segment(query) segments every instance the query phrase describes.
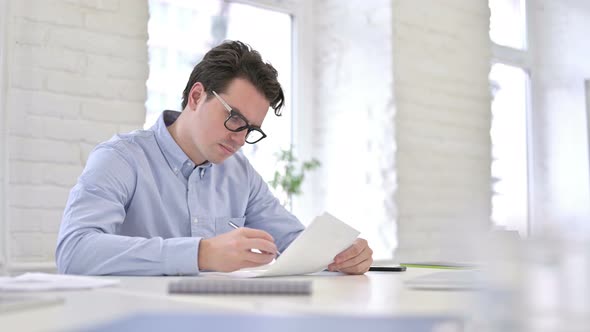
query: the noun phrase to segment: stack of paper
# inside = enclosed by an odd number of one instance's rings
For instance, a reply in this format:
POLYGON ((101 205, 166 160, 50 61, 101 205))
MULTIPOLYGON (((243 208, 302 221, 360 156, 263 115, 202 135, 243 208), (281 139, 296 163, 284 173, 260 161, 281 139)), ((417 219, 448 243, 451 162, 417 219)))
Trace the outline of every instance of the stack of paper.
POLYGON ((64 298, 53 296, 31 296, 27 295, 25 296, 18 294, 13 293, 9 294, 0 294, 0 313, 4 312, 20 310, 44 306, 60 304, 64 302, 64 298))
POLYGON ((94 278, 90 277, 41 273, 26 273, 16 277, 0 277, 0 291, 43 291, 64 290, 87 289, 109 286, 118 284, 119 280, 94 278))
POLYGON ((485 286, 482 273, 478 271, 466 270, 461 270, 459 271, 451 271, 437 272, 416 277, 405 281, 405 285, 411 288, 417 289, 438 290, 476 290, 481 289, 485 286))

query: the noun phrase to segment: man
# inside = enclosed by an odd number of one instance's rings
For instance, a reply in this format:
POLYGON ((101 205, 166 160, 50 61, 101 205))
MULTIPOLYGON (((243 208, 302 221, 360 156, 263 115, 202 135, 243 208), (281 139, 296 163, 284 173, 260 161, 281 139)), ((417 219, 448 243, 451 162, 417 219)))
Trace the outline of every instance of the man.
MULTIPOLYGON (((227 272, 270 263, 279 250, 284 250, 304 229, 301 223, 280 205, 263 180, 239 150, 245 142, 253 144, 266 137, 261 127, 270 106, 278 116, 284 99, 275 68, 261 60, 260 54, 241 42, 228 41, 210 50, 193 70, 183 94, 182 112, 165 111, 152 128, 119 135, 97 146, 89 157, 86 167, 69 196, 60 229, 56 253, 57 269, 62 273, 100 275, 112 274, 127 275, 172 275, 197 274, 203 270, 227 272), (240 227, 232 229, 230 222, 240 227)), ((365 273, 372 262, 372 252, 365 240, 358 238, 351 247, 336 256, 328 269, 353 274, 365 273)))

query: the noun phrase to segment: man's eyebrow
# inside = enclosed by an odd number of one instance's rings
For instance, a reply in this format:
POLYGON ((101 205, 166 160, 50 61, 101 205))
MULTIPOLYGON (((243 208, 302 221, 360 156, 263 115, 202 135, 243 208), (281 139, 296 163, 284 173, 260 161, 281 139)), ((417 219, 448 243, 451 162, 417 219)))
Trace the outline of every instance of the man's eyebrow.
POLYGON ((239 109, 230 105, 230 106, 234 112, 238 114, 245 119, 246 119, 247 123, 250 124, 250 122, 243 114, 239 109))
POLYGON ((246 118, 239 109, 239 108, 233 106, 228 104, 232 110, 236 113, 237 113, 243 117, 246 118))
POLYGON ((243 115, 241 111, 237 108, 233 106, 228 104, 234 112, 238 114, 243 117, 246 121, 248 125, 254 126, 260 128, 261 126, 257 124, 254 124, 243 115))

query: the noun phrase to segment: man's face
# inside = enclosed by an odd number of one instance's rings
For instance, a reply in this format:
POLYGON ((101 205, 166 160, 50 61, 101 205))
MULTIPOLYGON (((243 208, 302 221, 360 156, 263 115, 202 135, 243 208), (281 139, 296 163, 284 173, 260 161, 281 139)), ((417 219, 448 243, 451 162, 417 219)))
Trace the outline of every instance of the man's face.
MULTIPOLYGON (((223 124, 230 114, 219 99, 213 96, 212 92, 209 93, 210 98, 206 100, 204 91, 196 104, 194 127, 191 133, 193 143, 201 157, 213 163, 220 163, 232 155, 245 144, 247 130, 236 132, 229 131, 223 124)), ((234 79, 228 86, 225 92, 216 91, 221 98, 236 112, 240 113, 251 125, 261 127, 270 105, 268 100, 248 81, 244 79, 234 79)))

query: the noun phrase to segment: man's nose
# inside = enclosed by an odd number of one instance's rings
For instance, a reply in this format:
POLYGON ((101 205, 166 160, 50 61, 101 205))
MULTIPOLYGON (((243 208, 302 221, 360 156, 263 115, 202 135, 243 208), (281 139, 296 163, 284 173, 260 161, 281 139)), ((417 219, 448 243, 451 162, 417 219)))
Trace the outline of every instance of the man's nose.
POLYGON ((244 145, 245 143, 246 137, 248 133, 247 129, 239 132, 233 132, 231 133, 231 137, 232 141, 236 142, 240 147, 244 145))

